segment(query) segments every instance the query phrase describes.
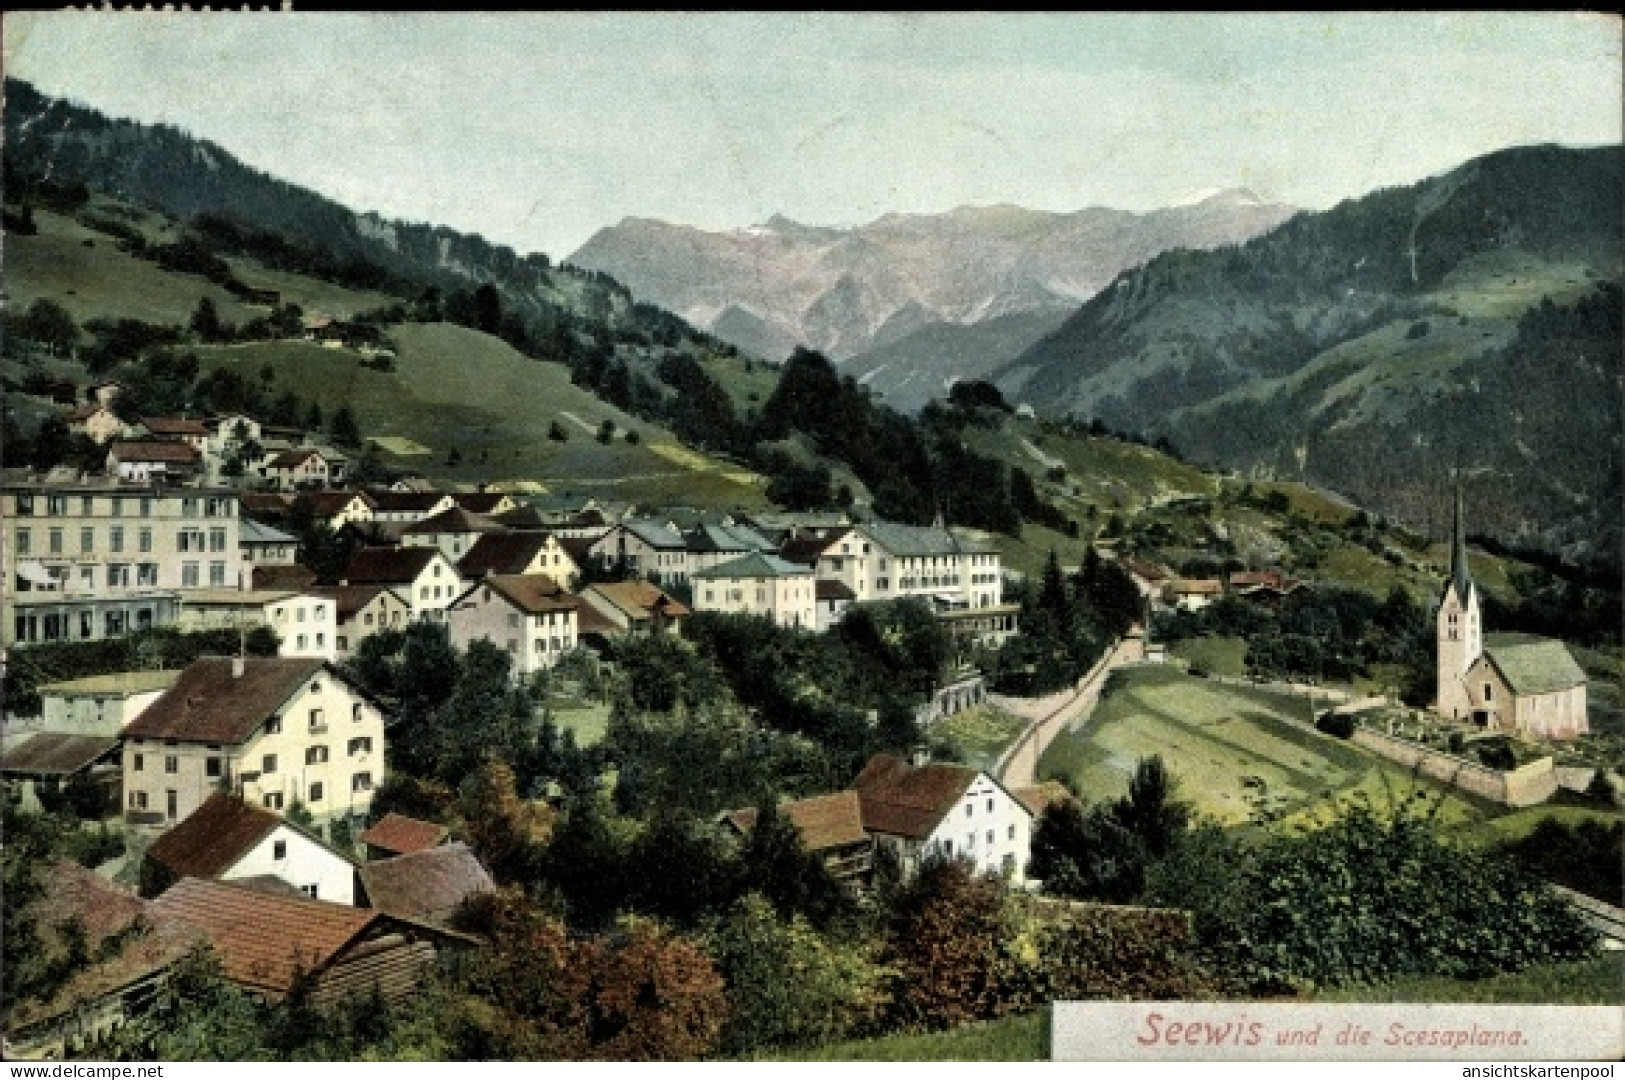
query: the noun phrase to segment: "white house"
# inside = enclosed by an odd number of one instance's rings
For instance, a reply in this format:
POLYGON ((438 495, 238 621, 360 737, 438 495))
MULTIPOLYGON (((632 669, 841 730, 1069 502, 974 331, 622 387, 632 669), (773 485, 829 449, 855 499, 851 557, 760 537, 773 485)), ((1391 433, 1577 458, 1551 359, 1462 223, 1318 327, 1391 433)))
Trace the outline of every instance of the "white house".
POLYGON ((204 801, 192 814, 157 839, 146 851, 141 894, 154 897, 185 876, 258 885, 274 880, 311 898, 355 907, 357 899, 355 862, 329 846, 312 832, 275 813, 250 804, 235 795, 217 792, 204 801))
POLYGON ((492 575, 472 585, 445 611, 452 644, 465 649, 475 640, 484 639, 511 654, 514 676, 525 676, 551 667, 578 645, 578 600, 547 575, 492 575))
POLYGON ((412 606, 393 587, 382 585, 349 585, 334 587, 313 586, 307 591, 312 595, 328 598, 334 602, 337 621, 336 653, 338 659, 343 660, 352 656, 364 640, 384 630, 401 630, 412 620, 412 606))
POLYGON ((413 619, 437 618, 463 591, 464 584, 456 567, 435 547, 363 548, 355 551, 341 576, 340 585, 385 585, 393 588, 412 605, 413 619))
POLYGON ((184 479, 196 476, 201 466, 201 454, 196 448, 183 441, 138 441, 114 440, 110 445, 106 468, 108 474, 124 481, 147 483, 174 477, 184 479))
POLYGON ((204 657, 187 666, 174 686, 126 728, 122 762, 126 823, 139 826, 172 824, 186 818, 215 791, 233 792, 269 810, 282 811, 297 800, 319 820, 364 816, 385 773, 383 712, 335 667, 319 659, 204 657))
POLYGON ((1007 874, 1015 882, 1025 881, 1034 817, 1026 805, 986 772, 963 765, 936 763, 913 765, 893 755, 880 754, 870 759, 853 783, 860 800, 865 829, 876 838, 877 845, 892 851, 905 875, 914 873, 925 859, 934 856, 966 860, 979 872, 1007 874))
POLYGON ((382 523, 397 523, 408 524, 417 522, 457 505, 451 494, 432 491, 383 489, 374 488, 366 493, 372 505, 372 520, 382 523))
POLYGON ((482 536, 502 532, 502 527, 483 516, 455 505, 423 520, 406 525, 400 532, 400 544, 407 547, 435 547, 454 564, 462 559, 482 536))
POLYGON ((298 540, 290 534, 245 517, 240 520, 238 544, 242 562, 247 567, 266 565, 293 565, 297 560, 298 540))
POLYGON ((808 567, 788 562, 774 555, 753 553, 691 575, 694 610, 765 616, 779 626, 818 629, 817 601, 814 572, 808 567))
POLYGON ((286 590, 221 589, 199 591, 185 595, 179 622, 181 629, 189 631, 219 629, 245 630, 260 626, 269 626, 279 637, 279 655, 285 657, 308 657, 329 660, 337 659, 338 622, 336 604, 332 599, 313 592, 286 590))
POLYGON ((305 447, 285 451, 269 459, 260 469, 261 476, 283 489, 295 489, 305 487, 325 487, 329 482, 338 478, 336 464, 329 455, 315 448, 305 447))
POLYGON ((505 574, 547 574, 558 582, 568 584, 580 577, 581 568, 563 544, 552 533, 540 531, 489 532, 481 535, 458 563, 458 568, 465 580, 476 581, 490 573, 505 574))
POLYGON ((162 671, 130 671, 49 683, 37 687, 42 705, 41 730, 54 733, 96 736, 116 736, 172 686, 179 676, 178 670, 162 671))
POLYGON ((591 559, 602 568, 623 567, 632 575, 645 578, 664 587, 684 582, 688 575, 688 551, 682 533, 666 525, 642 522, 616 524, 590 546, 589 551, 591 559))

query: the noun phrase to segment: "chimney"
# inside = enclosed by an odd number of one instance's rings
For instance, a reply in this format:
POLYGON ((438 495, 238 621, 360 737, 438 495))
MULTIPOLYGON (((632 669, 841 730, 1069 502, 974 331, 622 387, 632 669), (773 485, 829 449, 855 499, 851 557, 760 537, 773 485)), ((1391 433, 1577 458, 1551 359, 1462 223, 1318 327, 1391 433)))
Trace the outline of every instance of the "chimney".
POLYGON ((243 677, 245 670, 245 659, 240 655, 232 658, 232 665, 231 670, 233 679, 239 679, 243 677))

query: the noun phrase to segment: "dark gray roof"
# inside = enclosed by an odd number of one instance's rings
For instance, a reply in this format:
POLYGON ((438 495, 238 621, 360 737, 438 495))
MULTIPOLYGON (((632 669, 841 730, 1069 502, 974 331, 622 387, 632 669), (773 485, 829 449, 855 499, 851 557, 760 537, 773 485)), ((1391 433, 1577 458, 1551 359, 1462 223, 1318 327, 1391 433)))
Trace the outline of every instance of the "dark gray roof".
POLYGON ((791 563, 774 555, 756 552, 692 574, 692 578, 764 578, 794 576, 812 576, 813 569, 803 564, 791 563))

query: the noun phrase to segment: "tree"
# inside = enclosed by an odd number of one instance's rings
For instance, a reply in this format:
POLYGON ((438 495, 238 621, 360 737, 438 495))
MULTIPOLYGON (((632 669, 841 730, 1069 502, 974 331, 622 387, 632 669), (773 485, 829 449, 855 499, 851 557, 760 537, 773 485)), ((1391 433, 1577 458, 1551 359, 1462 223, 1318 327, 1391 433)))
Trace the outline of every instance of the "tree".
POLYGON ((79 328, 72 316, 63 306, 48 298, 42 297, 35 300, 27 310, 25 334, 46 346, 51 355, 70 355, 76 347, 81 335, 79 328))
POLYGON ((827 1043, 852 1037, 874 1027, 888 1000, 886 981, 891 972, 876 963, 866 940, 844 945, 825 938, 801 915, 784 918, 766 898, 754 893, 744 897, 708 926, 702 941, 730 987, 732 1008, 721 1049, 734 1056, 760 1049, 827 1043))
POLYGON ((541 854, 537 837, 542 823, 534 809, 522 801, 516 792, 513 769, 501 758, 492 753, 462 785, 459 799, 469 845, 499 883, 518 883, 532 879, 541 854))
POLYGON ((348 405, 339 408, 334 414, 329 427, 330 434, 336 444, 342 447, 356 447, 361 445, 363 440, 353 412, 348 405))
POLYGON ((928 861, 891 902, 882 959, 899 972, 893 1012, 904 1025, 920 1028, 947 1028, 1000 1015, 1006 1000, 1006 967, 1000 960, 1011 929, 1005 884, 997 877, 979 876, 965 863, 941 859, 928 861))
POLYGON ((225 328, 212 298, 205 296, 200 298, 189 322, 190 328, 202 341, 210 343, 226 340, 225 328))
POLYGON ((619 925, 617 934, 593 949, 593 990, 590 1000, 589 1029, 599 1035, 590 1056, 602 1060, 693 1060, 712 1054, 719 1043, 729 1013, 725 983, 708 955, 697 945, 651 919, 626 919, 619 925))
POLYGON ((613 439, 616 427, 613 421, 607 418, 602 421, 597 434, 597 439, 601 444, 608 445, 613 439))
POLYGON ((318 402, 312 401, 309 405, 304 418, 304 426, 311 431, 318 432, 324 427, 324 419, 323 410, 318 402))
POLYGON ((830 875, 821 858, 805 849, 798 827, 778 813, 776 796, 769 795, 760 800, 751 833, 742 856, 748 887, 763 896, 785 917, 800 913, 824 927, 849 907, 848 897, 830 875))

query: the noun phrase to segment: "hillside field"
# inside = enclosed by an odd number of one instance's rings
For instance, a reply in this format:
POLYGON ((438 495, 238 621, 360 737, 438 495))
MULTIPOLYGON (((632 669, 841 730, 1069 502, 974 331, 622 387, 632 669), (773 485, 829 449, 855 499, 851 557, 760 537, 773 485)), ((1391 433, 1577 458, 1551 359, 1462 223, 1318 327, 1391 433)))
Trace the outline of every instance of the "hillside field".
MULTIPOLYGON (((1311 709, 1307 699, 1219 683, 1188 675, 1172 667, 1142 666, 1118 674, 1083 730, 1061 734, 1039 760, 1040 779, 1070 777, 1089 803, 1123 796, 1139 758, 1159 753, 1180 784, 1180 797, 1191 803, 1198 814, 1232 826, 1252 821, 1261 808, 1286 819, 1304 820, 1330 804, 1368 797, 1380 810, 1386 799, 1410 799, 1421 793, 1432 799, 1440 793, 1434 785, 1417 786, 1407 772, 1347 743, 1319 735, 1288 718, 1307 720, 1311 709)), ((1483 811, 1455 794, 1446 794, 1439 814, 1446 824, 1465 824, 1479 820, 1483 811)))

